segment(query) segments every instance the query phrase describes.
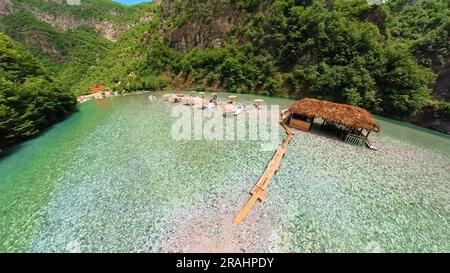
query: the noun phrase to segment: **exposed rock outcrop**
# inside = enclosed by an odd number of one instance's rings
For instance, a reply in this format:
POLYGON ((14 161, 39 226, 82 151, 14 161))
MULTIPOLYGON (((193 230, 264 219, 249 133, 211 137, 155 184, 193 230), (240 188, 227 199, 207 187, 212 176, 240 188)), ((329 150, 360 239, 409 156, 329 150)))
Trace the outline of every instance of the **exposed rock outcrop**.
POLYGON ((66 31, 77 28, 81 26, 87 26, 92 28, 106 38, 112 41, 116 41, 122 32, 126 30, 132 26, 126 25, 116 25, 108 21, 88 20, 80 20, 70 16, 62 14, 57 15, 30 10, 33 15, 40 20, 45 22, 54 27, 63 31, 66 31))
POLYGON ((9 0, 1 0, 0 3, 0 16, 8 15, 9 14, 13 12, 13 5, 11 1, 9 0))
POLYGON ((58 62, 63 62, 68 59, 67 58, 62 50, 57 48, 56 45, 50 42, 46 34, 36 30, 32 31, 30 31, 26 33, 27 39, 26 43, 34 44, 37 48, 39 48, 42 53, 46 55, 51 57, 54 60, 58 62))
MULTIPOLYGON (((112 41, 116 41, 123 32, 131 28, 137 24, 145 22, 151 19, 151 15, 144 15, 139 21, 133 22, 119 23, 106 19, 101 20, 94 18, 78 18, 69 13, 43 11, 33 6, 24 3, 18 10, 23 10, 29 13, 39 20, 45 22, 51 26, 59 30, 64 31, 75 29, 82 26, 86 26, 91 28, 106 38, 112 41)), ((63 5, 80 6, 81 9, 90 9, 89 3, 84 3, 77 0, 51 0, 57 5, 63 5)), ((11 0, 0 0, 0 15, 12 13, 12 7, 11 0)), ((122 16, 121 12, 112 8, 108 14, 116 18, 122 16)))
POLYGON ((434 86, 434 90, 433 95, 436 99, 447 100, 445 101, 450 101, 450 61, 448 61, 446 66, 441 69, 440 68, 437 72, 438 77, 434 86))
POLYGON ((436 112, 434 109, 428 108, 424 108, 426 109, 423 109, 421 114, 416 117, 411 118, 409 121, 424 127, 442 132, 449 133, 450 135, 450 119, 446 117, 438 116, 436 116, 436 112))

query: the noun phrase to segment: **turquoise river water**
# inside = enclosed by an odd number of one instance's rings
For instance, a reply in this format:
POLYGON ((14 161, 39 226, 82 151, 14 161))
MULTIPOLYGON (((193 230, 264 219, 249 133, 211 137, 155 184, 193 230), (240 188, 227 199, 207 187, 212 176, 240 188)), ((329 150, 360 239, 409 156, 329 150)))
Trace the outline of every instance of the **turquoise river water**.
MULTIPOLYGON (((83 103, 76 113, 33 139, 16 146, 0 158, 0 252, 429 252, 450 252, 450 136, 399 122, 378 118, 383 131, 370 137, 380 151, 347 145, 337 140, 313 133, 296 133, 278 172, 270 184, 266 201, 255 205, 246 219, 238 226, 232 220, 249 198, 248 193, 264 170, 274 151, 260 150, 260 141, 190 140, 176 141, 171 136, 171 127, 176 119, 170 115, 173 104, 163 101, 160 93, 155 93, 156 101, 148 100, 148 94, 111 98, 83 103)), ((266 103, 287 107, 292 100, 277 98, 264 98, 266 103)), ((239 100, 248 103, 256 97, 250 95, 238 95, 239 100)))

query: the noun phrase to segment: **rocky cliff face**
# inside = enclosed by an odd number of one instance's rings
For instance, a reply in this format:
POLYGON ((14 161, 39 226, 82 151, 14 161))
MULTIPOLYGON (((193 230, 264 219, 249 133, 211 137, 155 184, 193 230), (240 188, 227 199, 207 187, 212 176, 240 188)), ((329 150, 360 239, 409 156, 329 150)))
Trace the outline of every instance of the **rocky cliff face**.
POLYGON ((104 37, 111 41, 116 41, 120 34, 128 29, 133 25, 129 24, 116 25, 111 22, 107 21, 91 20, 79 20, 73 17, 65 15, 60 15, 52 14, 41 12, 32 11, 33 15, 40 20, 47 23, 53 27, 60 30, 65 31, 71 30, 83 26, 89 27, 93 29, 104 37))
MULTIPOLYGON (((16 13, 26 13, 30 14, 37 19, 48 24, 59 31, 67 31, 75 29, 79 27, 87 27, 91 28, 110 41, 116 41, 121 34, 142 21, 137 18, 128 21, 123 19, 125 12, 129 12, 129 9, 122 10, 116 9, 112 3, 110 6, 105 6, 103 10, 101 1, 99 4, 94 1, 67 0, 48 0, 44 1, 42 7, 34 2, 28 2, 24 0, 0 0, 0 16, 9 15, 16 13), (54 10, 48 8, 49 1, 55 6, 54 10), (95 11, 98 11, 98 15, 95 11)), ((142 14, 143 19, 148 15, 142 14)))
POLYGON ((244 19, 247 13, 244 10, 236 8, 234 1, 198 1, 188 0, 181 3, 169 0, 163 0, 159 2, 162 12, 162 18, 173 25, 166 26, 164 36, 168 41, 171 47, 185 53, 195 47, 212 48, 220 47, 223 43, 233 25, 238 24, 244 19))
POLYGON ((46 23, 59 30, 64 31, 75 29, 82 26, 90 27, 103 36, 109 40, 116 41, 120 35, 125 31, 134 25, 129 23, 115 24, 107 20, 87 19, 82 19, 76 18, 67 14, 63 14, 43 12, 32 8, 26 8, 30 13, 38 19, 46 23))
POLYGON ((49 73, 61 83, 68 90, 83 77, 88 69, 96 66, 113 46, 115 41, 126 31, 138 24, 150 20, 155 13, 152 3, 142 4, 138 6, 124 6, 110 0, 0 0, 0 32, 3 32, 25 48, 38 59, 49 73))
POLYGON ((408 121, 409 121, 423 127, 435 130, 449 134, 450 134, 450 119, 446 117, 438 116, 436 116, 436 111, 433 109, 426 107, 428 108, 423 109, 420 114, 415 117, 410 118, 408 121))
MULTIPOLYGON (((251 11, 248 10, 244 7, 235 4, 240 1, 227 1, 213 0, 209 1, 187 0, 183 1, 165 0, 159 0, 155 2, 160 6, 161 11, 161 15, 164 21, 164 28, 161 32, 170 47, 181 52, 187 52, 197 47, 202 48, 216 48, 222 46, 229 36, 234 35, 230 32, 235 24, 236 26, 245 22, 249 15, 259 12, 263 12, 274 2, 269 0, 262 0, 257 8, 251 11)), ((387 40, 390 35, 387 22, 389 15, 384 8, 375 5, 370 9, 361 14, 358 19, 372 23, 377 26, 380 32, 387 40)), ((450 121, 442 117, 435 116, 435 112, 431 109, 423 109, 423 112, 417 116, 410 119, 410 121, 426 127, 442 131, 450 132, 450 121)), ((433 98, 439 100, 449 100, 448 87, 450 84, 450 68, 447 66, 437 69, 433 69, 438 76, 437 80, 433 86, 433 98)), ((327 0, 327 7, 331 10, 335 8, 335 0, 327 0)), ((404 5, 414 5, 418 0, 405 0, 404 5)), ((370 1, 374 3, 386 2, 381 0, 379 1, 370 1)), ((306 5, 312 1, 303 1, 306 5)), ((306 58, 309 56, 304 56, 300 58, 306 58)))
MULTIPOLYGON (((154 4, 158 5, 161 21, 161 26, 159 34, 171 48, 181 52, 188 52, 194 48, 219 48, 227 41, 245 39, 240 31, 233 31, 235 26, 247 24, 252 16, 258 13, 263 14, 268 11, 274 0, 247 1, 237 0, 155 0, 154 4)), ((139 14, 139 18, 130 21, 121 8, 110 2, 108 8, 98 7, 109 1, 84 0, 80 1, 76 0, 0 0, 0 16, 15 14, 18 11, 28 13, 41 22, 49 25, 59 33, 69 32, 80 27, 87 27, 111 41, 116 41, 121 34, 136 25, 151 19, 151 14, 139 14), (30 3, 40 2, 45 3, 53 2, 56 6, 64 6, 64 10, 44 9, 30 3), (74 9, 73 5, 80 6, 74 9), (22 3, 19 7, 16 3, 22 3)), ((55 60, 63 62, 68 54, 55 45, 55 39, 51 39, 50 35, 41 29, 32 29, 24 35, 46 55, 50 56, 55 60)), ((381 7, 374 7, 359 15, 359 20, 374 23, 386 38, 390 36, 387 21, 388 15, 381 7)), ((450 121, 437 117, 433 111, 425 109, 422 114, 410 120, 423 126, 445 131, 450 131, 450 121)), ((434 97, 439 100, 449 100, 448 88, 450 76, 450 69, 447 65, 435 70, 439 76, 434 86, 434 97)), ((312 56, 307 54, 300 56, 297 65, 302 66, 308 66, 319 61, 312 56)), ((140 40, 144 48, 150 38, 149 34, 143 30, 140 40)), ((339 4, 336 0, 326 0, 328 9, 332 10, 339 4)), ((90 39, 91 43, 97 44, 99 39, 94 32, 94 38, 90 39)), ((311 4, 311 0, 296 1, 303 5, 311 4)), ((411 5, 416 0, 403 0, 411 5)), ((297 91, 290 94, 296 97, 297 91)), ((0 31, 2 26, 2 21, 0 17, 0 31)), ((268 48, 272 45, 262 45, 268 48)), ((298 95, 302 92, 298 89, 298 95)))
POLYGON ((21 44, 46 64, 50 70, 59 71, 53 66, 68 64, 75 59, 85 62, 92 62, 87 56, 95 55, 105 51, 113 43, 126 31, 138 24, 145 22, 151 19, 154 12, 151 3, 133 7, 126 7, 112 1, 103 0, 0 0, 0 30, 21 44), (73 56, 78 54, 83 54, 83 58, 73 56))

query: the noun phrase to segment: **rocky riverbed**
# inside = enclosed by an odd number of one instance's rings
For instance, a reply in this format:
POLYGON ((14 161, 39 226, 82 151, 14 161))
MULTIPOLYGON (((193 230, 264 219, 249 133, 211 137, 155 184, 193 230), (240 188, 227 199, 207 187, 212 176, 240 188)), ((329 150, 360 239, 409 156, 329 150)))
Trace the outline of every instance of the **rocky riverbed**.
MULTIPOLYGON (((5 212, 1 220, 2 251, 68 252, 425 252, 450 252, 449 220, 450 215, 450 139, 444 136, 382 120, 382 133, 371 137, 379 152, 345 144, 340 141, 313 133, 296 133, 277 174, 269 185, 267 200, 256 204, 246 219, 239 225, 233 224, 233 219, 250 197, 249 193, 273 155, 273 151, 260 150, 262 141, 175 140, 170 137, 171 126, 175 120, 171 115, 172 104, 159 100, 151 102, 146 94, 87 102, 82 105, 79 112, 45 134, 24 144, 13 153, 0 161, 0 201, 5 212)), ((265 98, 267 104, 290 104, 288 100, 265 98)), ((252 101, 255 96, 240 96, 241 100, 252 101)))

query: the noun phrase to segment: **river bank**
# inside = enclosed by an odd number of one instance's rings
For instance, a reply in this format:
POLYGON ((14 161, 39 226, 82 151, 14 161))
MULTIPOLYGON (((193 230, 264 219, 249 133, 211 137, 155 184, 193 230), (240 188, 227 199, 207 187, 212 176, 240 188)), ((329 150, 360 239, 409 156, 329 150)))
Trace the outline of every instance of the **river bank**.
MULTIPOLYGON (((152 101, 144 94, 85 102, 72 116, 36 138, 24 143, 7 157, 0 158, 0 204, 4 212, 0 217, 0 250, 7 252, 170 252, 210 251, 265 252, 421 252, 425 251, 446 252, 450 250, 450 239, 447 232, 449 220, 450 140, 448 136, 406 124, 380 119, 383 131, 372 138, 379 151, 355 147, 315 134, 296 133, 277 174, 269 187, 266 203, 257 203, 240 226, 233 225, 233 219, 248 199, 248 193, 274 153, 257 149, 262 142, 247 140, 240 141, 192 140, 176 141, 170 137, 171 126, 177 120, 171 114, 174 104, 161 101, 162 93, 152 93, 158 100, 152 101)), ((289 105, 291 100, 265 97, 266 104, 289 105)), ((252 95, 238 95, 242 103, 249 103, 256 97, 252 95)), ((219 94, 224 101, 228 94, 219 94)))

